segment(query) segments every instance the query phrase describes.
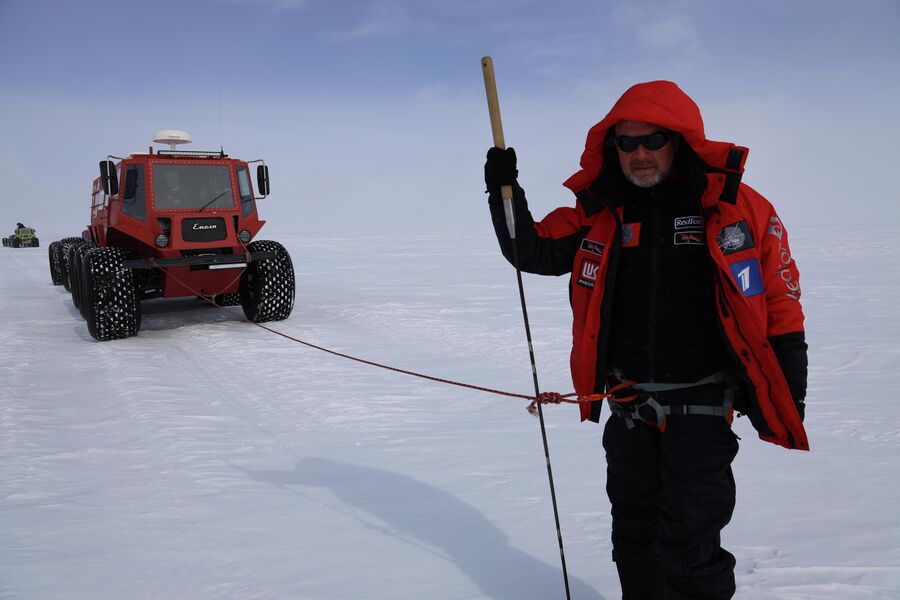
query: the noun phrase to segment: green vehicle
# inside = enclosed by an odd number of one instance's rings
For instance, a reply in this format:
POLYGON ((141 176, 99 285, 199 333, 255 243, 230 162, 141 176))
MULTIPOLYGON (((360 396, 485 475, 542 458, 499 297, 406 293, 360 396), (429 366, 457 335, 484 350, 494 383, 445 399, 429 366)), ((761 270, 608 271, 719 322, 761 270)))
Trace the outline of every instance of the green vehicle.
POLYGON ((10 237, 1 239, 4 247, 11 247, 15 248, 22 247, 39 247, 39 239, 36 237, 34 228, 24 226, 22 223, 17 223, 15 231, 10 237))

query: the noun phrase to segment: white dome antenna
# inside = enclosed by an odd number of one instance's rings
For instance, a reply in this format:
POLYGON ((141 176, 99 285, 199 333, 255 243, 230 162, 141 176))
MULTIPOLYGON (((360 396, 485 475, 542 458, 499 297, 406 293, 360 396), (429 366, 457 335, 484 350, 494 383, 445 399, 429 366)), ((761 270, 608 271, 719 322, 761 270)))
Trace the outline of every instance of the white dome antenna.
POLYGON ((182 130, 168 129, 160 130, 155 133, 153 141, 154 143, 169 144, 169 150, 175 150, 178 144, 192 143, 191 135, 187 132, 182 130))

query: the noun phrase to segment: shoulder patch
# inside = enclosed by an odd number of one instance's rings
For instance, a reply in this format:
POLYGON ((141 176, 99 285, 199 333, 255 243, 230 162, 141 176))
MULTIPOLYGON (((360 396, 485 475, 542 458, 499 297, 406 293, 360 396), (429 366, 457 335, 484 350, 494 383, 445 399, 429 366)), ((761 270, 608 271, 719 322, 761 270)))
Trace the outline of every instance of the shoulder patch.
POLYGON ((719 247, 725 255, 730 254, 754 247, 754 242, 749 227, 745 221, 741 221, 724 227, 718 233, 716 240, 719 247))
POLYGON ((730 265, 731 272, 738 287, 746 298, 763 293, 764 289, 759 262, 755 259, 738 262, 730 265))
POLYGON ((639 223, 626 223, 622 225, 622 247, 635 247, 639 245, 641 224, 639 223))

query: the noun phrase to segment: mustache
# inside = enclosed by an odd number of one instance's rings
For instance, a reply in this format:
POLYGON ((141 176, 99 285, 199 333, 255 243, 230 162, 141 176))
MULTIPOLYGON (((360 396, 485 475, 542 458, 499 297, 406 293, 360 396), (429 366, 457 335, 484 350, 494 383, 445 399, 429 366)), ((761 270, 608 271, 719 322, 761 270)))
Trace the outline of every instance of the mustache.
POLYGON ((658 166, 656 162, 651 160, 650 161, 646 160, 634 160, 629 162, 630 168, 634 169, 652 167, 656 167, 658 166))

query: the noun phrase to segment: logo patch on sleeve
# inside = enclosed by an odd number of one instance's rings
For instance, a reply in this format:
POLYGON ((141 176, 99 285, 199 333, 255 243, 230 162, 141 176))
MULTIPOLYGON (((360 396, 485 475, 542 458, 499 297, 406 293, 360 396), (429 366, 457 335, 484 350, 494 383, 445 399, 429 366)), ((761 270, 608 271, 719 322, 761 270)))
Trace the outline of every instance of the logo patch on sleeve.
POLYGON ((752 235, 745 221, 740 221, 722 228, 717 235, 717 244, 722 251, 726 255, 750 248, 754 246, 752 235))
POLYGON ((584 238, 581 243, 581 249, 587 252, 594 254, 598 256, 603 256, 605 248, 605 244, 588 239, 584 238))
POLYGON ((640 235, 641 223, 626 223, 622 225, 622 247, 636 247, 639 245, 640 235))
POLYGON ((763 293, 764 289, 759 262, 755 259, 738 262, 730 265, 731 272, 738 287, 746 298, 763 293))
POLYGON ((599 270, 599 264, 593 261, 585 259, 582 262, 577 281, 579 285, 592 289, 594 289, 599 270))

